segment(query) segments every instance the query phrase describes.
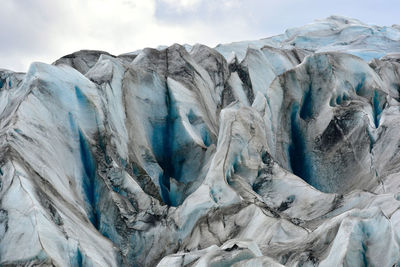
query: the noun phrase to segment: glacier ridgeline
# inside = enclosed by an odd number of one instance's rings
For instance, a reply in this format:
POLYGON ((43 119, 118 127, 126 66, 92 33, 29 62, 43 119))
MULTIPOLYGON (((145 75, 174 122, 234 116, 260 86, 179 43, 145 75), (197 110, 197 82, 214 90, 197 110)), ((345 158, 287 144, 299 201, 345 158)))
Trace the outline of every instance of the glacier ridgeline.
POLYGON ((118 56, 99 51, 80 51, 61 58, 52 64, 33 63, 26 74, 0 69, 0 265, 96 266, 392 266, 400 263, 400 26, 382 27, 367 25, 353 19, 333 16, 305 26, 287 30, 284 34, 260 40, 219 45, 213 49, 203 45, 187 46, 174 45, 161 49, 147 49, 118 56))

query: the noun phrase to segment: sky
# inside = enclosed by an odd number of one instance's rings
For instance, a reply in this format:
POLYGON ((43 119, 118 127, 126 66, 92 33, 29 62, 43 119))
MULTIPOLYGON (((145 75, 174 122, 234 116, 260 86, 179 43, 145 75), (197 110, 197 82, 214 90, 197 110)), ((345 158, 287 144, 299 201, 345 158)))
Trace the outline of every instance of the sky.
POLYGON ((50 63, 67 54, 83 49, 103 50, 115 55, 133 51, 146 47, 156 47, 160 45, 170 45, 174 43, 187 44, 201 43, 213 47, 220 43, 259 39, 283 33, 285 29, 300 26, 331 15, 340 15, 358 19, 366 23, 383 26, 389 26, 393 24, 400 24, 400 0, 333 0, 329 1, 319 0, 0 0, 0 68, 26 72, 31 62, 37 61, 50 63))

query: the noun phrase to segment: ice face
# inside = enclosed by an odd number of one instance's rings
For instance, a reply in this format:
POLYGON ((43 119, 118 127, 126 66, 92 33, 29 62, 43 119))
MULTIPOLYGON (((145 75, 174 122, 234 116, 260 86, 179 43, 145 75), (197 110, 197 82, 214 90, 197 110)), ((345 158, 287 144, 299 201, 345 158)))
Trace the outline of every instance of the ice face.
POLYGON ((400 173, 399 146, 400 30, 398 26, 388 27, 369 26, 355 19, 333 16, 305 26, 287 30, 284 34, 260 40, 218 45, 215 49, 202 45, 149 48, 117 56, 100 51, 83 50, 61 58, 53 64, 33 63, 26 74, 0 69, 0 265, 115 266, 323 266, 393 266, 400 263, 399 243, 400 173))

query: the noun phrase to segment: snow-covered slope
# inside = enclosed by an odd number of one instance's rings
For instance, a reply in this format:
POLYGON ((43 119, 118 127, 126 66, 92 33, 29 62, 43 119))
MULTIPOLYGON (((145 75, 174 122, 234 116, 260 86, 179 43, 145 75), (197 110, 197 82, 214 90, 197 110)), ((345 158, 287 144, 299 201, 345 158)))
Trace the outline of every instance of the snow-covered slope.
POLYGON ((299 28, 287 30, 285 34, 261 40, 220 45, 214 49, 201 45, 146 49, 117 56, 100 51, 80 51, 62 58, 51 64, 33 63, 26 74, 0 70, 0 265, 114 266, 392 266, 400 263, 400 30, 397 26, 389 27, 370 26, 355 20, 335 16, 299 28))

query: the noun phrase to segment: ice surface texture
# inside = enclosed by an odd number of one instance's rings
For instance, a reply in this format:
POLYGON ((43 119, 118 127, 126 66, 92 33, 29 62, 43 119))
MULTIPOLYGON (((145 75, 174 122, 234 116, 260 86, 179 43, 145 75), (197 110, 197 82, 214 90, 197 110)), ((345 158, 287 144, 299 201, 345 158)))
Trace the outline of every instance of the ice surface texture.
POLYGON ((80 51, 64 57, 51 64, 33 63, 26 74, 0 70, 0 265, 113 266, 391 266, 400 264, 400 32, 399 26, 387 27, 369 26, 356 20, 333 16, 302 27, 287 30, 284 34, 261 40, 220 45, 213 49, 203 45, 187 46, 173 45, 166 48, 148 49, 116 56, 100 51, 80 51))

